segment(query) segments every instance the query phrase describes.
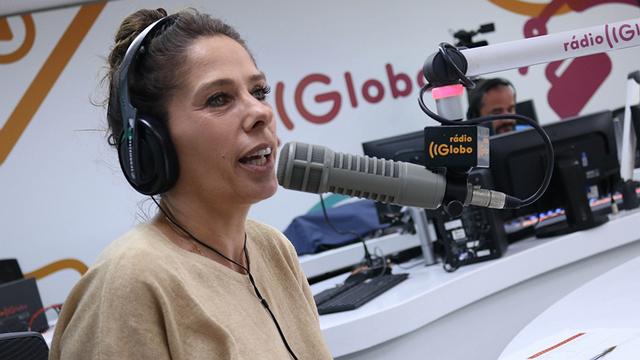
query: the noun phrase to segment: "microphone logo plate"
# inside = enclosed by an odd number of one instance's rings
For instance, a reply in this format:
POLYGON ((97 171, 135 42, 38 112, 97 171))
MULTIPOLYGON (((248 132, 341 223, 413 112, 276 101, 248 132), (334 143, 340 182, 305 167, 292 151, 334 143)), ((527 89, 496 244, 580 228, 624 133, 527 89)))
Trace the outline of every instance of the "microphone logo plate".
POLYGON ((488 167, 489 161, 489 128, 473 126, 437 126, 435 127, 425 127, 424 132, 427 158, 425 160, 427 168, 440 168, 459 169, 464 170, 475 167, 488 167))

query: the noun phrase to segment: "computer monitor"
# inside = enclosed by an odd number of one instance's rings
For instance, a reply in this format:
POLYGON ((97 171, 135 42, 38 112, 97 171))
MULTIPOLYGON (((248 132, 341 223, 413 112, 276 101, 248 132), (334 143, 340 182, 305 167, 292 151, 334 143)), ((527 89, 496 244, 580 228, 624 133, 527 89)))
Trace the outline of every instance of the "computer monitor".
POLYGON ((535 108, 534 102, 530 98, 530 100, 523 101, 516 103, 515 110, 516 114, 526 116, 528 117, 537 123, 538 121, 537 114, 535 108))
POLYGON ((19 265, 16 259, 0 259, 0 284, 1 284, 17 280, 23 278, 23 274, 19 265))
MULTIPOLYGON (((516 114, 525 116, 531 119, 538 124, 538 119, 533 100, 527 100, 516 103, 515 110, 516 114)), ((515 129, 517 131, 525 130, 531 128, 531 126, 524 123, 520 122, 516 124, 515 129)))
MULTIPOLYGON (((391 160, 408 162, 424 166, 426 157, 426 148, 424 134, 424 130, 417 131, 389 137, 366 142, 362 143, 364 154, 368 156, 391 160)), ((533 100, 527 100, 516 104, 516 113, 527 116, 538 122, 533 100)), ((528 128, 527 124, 523 126, 522 130, 528 128)))
MULTIPOLYGON (((567 217, 567 223, 556 225, 554 229, 548 228, 544 234, 542 230, 537 235, 541 237, 557 235, 598 225, 606 219, 594 217, 589 206, 587 192, 593 197, 600 197, 613 192, 620 180, 618 159, 611 110, 596 113, 564 120, 543 126, 553 143, 555 155, 555 167, 551 182, 545 194, 533 204, 513 211, 502 212, 505 220, 540 213, 559 208, 563 208, 567 217), (582 224, 582 220, 590 222, 582 224)), ((533 194, 541 184, 547 163, 542 138, 533 129, 492 136, 490 143, 490 166, 496 190, 524 199, 533 194)))
POLYGON ((399 135, 362 143, 364 154, 370 157, 374 157, 397 161, 408 162, 425 166, 426 150, 424 134, 424 130, 418 131, 399 135))
MULTIPOLYGON (((408 162, 425 166, 425 157, 426 159, 424 130, 418 131, 366 142, 362 143, 364 154, 370 157, 382 158, 390 160, 408 162)), ((400 215, 400 206, 377 202, 376 205, 379 221, 382 223, 392 223, 394 219, 400 215)))

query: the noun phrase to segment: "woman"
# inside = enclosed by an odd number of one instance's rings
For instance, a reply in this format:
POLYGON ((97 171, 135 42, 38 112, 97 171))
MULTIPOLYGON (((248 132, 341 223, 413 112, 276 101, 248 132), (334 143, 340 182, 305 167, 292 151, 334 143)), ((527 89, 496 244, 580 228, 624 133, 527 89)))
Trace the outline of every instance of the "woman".
POLYGON ((161 193, 160 213, 148 223, 138 226, 110 245, 74 288, 66 301, 56 327, 50 359, 325 359, 330 357, 320 331, 314 302, 292 246, 280 232, 270 227, 247 219, 250 206, 273 195, 277 187, 274 166, 278 142, 272 110, 265 100, 270 88, 237 32, 220 21, 192 10, 167 16, 163 9, 137 11, 124 20, 116 36, 116 43, 109 57, 110 96, 108 114, 112 143, 118 146, 123 172, 136 190, 146 194, 161 193), (150 187, 140 181, 168 168, 160 185, 150 187), (128 47, 133 55, 124 57, 128 47), (127 107, 128 96, 130 92, 131 107, 127 107))

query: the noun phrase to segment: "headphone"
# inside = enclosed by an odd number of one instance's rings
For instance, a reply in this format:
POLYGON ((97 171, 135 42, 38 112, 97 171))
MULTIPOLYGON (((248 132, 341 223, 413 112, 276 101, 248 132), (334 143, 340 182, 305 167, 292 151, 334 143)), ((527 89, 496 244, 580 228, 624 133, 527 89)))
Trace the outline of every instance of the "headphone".
POLYGON ((165 123, 149 115, 139 113, 137 108, 131 102, 129 92, 129 79, 146 47, 157 32, 166 24, 175 19, 175 16, 166 16, 147 26, 131 43, 118 70, 117 79, 117 84, 114 88, 122 119, 122 132, 117 143, 120 166, 129 184, 137 191, 146 195, 156 195, 167 191, 176 183, 179 173, 179 166, 175 149, 170 137, 168 129, 165 123))
POLYGON ((484 95, 490 90, 498 86, 507 86, 511 88, 513 92, 515 99, 516 93, 515 87, 507 80, 503 78, 492 78, 490 79, 482 80, 480 79, 476 80, 477 87, 471 91, 468 95, 468 102, 469 104, 467 114, 467 119, 472 119, 480 117, 480 109, 484 95))

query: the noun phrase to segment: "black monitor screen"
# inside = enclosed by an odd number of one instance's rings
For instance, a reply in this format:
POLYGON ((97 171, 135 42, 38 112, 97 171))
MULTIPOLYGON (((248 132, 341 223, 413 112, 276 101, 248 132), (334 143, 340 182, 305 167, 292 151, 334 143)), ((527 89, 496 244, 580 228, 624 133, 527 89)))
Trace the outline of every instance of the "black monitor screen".
MULTIPOLYGON (((569 119, 543 126, 552 141, 554 148, 556 165, 564 159, 577 159, 581 165, 586 179, 586 185, 576 184, 576 186, 585 186, 585 191, 596 197, 612 192, 619 179, 619 167, 611 111, 606 111, 569 119)), ((491 140, 490 166, 496 190, 524 199, 533 194, 542 182, 546 165, 545 148, 539 134, 532 129, 493 136, 491 140)), ((538 213, 563 207, 566 201, 563 189, 555 173, 546 192, 536 203, 512 212, 505 212, 505 217, 510 218, 538 213)))
MULTIPOLYGON (((425 166, 425 158, 426 156, 425 147, 424 130, 418 131, 362 143, 365 156, 381 158, 390 160, 408 162, 425 166)), ((389 223, 399 216, 400 210, 399 206, 382 203, 376 203, 376 208, 380 223, 389 223)))
POLYGON ((525 100, 527 101, 523 101, 516 103, 515 112, 520 115, 526 116, 533 120, 533 121, 538 122, 538 120, 533 100, 525 100))
POLYGON ((0 259, 0 284, 16 280, 24 278, 20 268, 20 267, 16 259, 0 259))
POLYGON ((424 130, 418 131, 363 143, 363 148, 364 154, 368 156, 386 159, 390 160, 408 162, 421 165, 425 165, 425 161, 426 155, 425 148, 424 130))

